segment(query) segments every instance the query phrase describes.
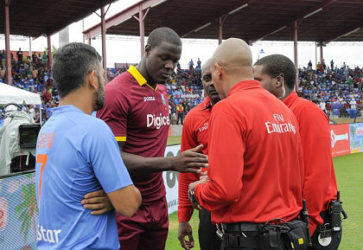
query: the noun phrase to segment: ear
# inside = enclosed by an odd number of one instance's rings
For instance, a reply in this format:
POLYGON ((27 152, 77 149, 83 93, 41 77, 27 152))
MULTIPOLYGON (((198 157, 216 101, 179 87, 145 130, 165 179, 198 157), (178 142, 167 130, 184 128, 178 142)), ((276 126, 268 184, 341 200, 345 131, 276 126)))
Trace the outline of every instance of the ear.
POLYGON ((216 75, 219 80, 222 79, 224 73, 224 69, 219 65, 216 63, 215 65, 216 75))
POLYGON ((281 88, 284 82, 284 78, 280 76, 278 76, 273 78, 272 77, 272 82, 274 87, 277 88, 281 88))
POLYGON ((98 90, 97 77, 96 72, 97 71, 93 70, 87 75, 86 80, 87 87, 88 85, 90 89, 93 89, 98 90))
POLYGON ((151 50, 151 45, 147 44, 145 47, 145 55, 148 56, 150 54, 151 50))

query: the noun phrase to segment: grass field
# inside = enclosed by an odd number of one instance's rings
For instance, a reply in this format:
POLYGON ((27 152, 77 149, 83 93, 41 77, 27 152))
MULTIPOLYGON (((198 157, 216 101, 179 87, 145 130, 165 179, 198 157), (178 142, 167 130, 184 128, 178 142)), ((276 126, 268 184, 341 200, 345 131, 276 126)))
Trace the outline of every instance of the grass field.
MULTIPOLYGON (((349 218, 343 222, 343 239, 339 249, 342 250, 363 250, 363 233, 360 231, 363 227, 363 153, 349 155, 335 158, 334 160, 336 176, 339 190, 341 191, 341 197, 343 201, 344 210, 348 213, 349 218)), ((166 245, 166 250, 173 250, 182 249, 177 238, 178 228, 177 213, 174 213, 169 216, 170 222, 169 233, 166 245)), ((191 221, 194 239, 196 242, 195 250, 200 249, 198 239, 198 213, 195 212, 191 221)))
POLYGON ((181 136, 169 136, 167 141, 167 145, 171 145, 180 144, 181 140, 181 136))

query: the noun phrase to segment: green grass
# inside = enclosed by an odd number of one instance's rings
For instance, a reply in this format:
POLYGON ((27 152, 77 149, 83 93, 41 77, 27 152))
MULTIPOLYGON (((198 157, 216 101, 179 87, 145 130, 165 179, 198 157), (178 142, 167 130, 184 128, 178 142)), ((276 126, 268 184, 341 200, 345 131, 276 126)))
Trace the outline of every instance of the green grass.
POLYGON ((181 136, 169 136, 167 142, 167 144, 168 146, 173 145, 180 144, 181 142, 181 136))
POLYGON ((363 227, 363 157, 363 153, 349 155, 335 158, 334 161, 337 181, 339 190, 341 191, 341 197, 345 211, 347 212, 349 218, 343 222, 343 237, 340 249, 347 250, 363 249, 363 235, 361 231, 363 227))
MULTIPOLYGON (((359 230, 363 230, 363 153, 358 153, 350 155, 334 158, 334 163, 338 187, 341 192, 341 197, 345 211, 348 213, 349 218, 343 221, 343 238, 339 250, 356 250, 363 249, 363 233, 359 230)), ((166 250, 173 250, 182 249, 177 238, 178 226, 177 213, 173 213, 169 217, 170 222, 168 239, 166 245, 166 250)), ((193 229, 193 235, 196 245, 194 249, 200 250, 198 238, 198 212, 195 211, 190 222, 193 229)))
MULTIPOLYGON (((173 214, 169 215, 169 231, 168 238, 166 244, 166 250, 172 250, 183 249, 181 246, 177 237, 178 235, 178 228, 179 224, 178 223, 177 212, 173 213, 173 214)), ((199 245, 198 232, 199 219, 198 216, 198 211, 194 211, 192 219, 191 218, 190 223, 192 227, 193 232, 193 236, 195 244, 194 249, 200 249, 199 245)))

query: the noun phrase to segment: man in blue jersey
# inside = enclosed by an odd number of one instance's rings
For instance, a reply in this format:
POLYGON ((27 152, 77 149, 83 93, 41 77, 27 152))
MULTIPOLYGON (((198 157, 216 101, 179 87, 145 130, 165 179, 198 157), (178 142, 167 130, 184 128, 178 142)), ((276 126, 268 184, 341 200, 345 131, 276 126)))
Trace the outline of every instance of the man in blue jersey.
POLYGON ((103 121, 91 116, 92 111, 101 109, 104 104, 104 82, 100 56, 95 49, 88 45, 80 43, 71 43, 58 50, 54 56, 52 70, 54 78, 60 97, 60 107, 54 109, 53 115, 42 128, 39 134, 37 144, 36 186, 39 211, 39 222, 37 236, 37 249, 119 249, 119 243, 114 210, 98 216, 92 215, 90 210, 84 208, 81 202, 86 194, 100 189, 104 190, 116 211, 128 217, 132 216, 137 210, 141 203, 141 196, 139 191, 133 184, 120 156, 119 148, 110 129, 103 121))

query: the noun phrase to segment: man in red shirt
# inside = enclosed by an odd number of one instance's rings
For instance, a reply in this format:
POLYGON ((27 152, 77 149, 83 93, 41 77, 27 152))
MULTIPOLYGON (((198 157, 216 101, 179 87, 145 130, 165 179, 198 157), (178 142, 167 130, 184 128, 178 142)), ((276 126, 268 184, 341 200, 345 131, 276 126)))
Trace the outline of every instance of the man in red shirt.
POLYGON ((221 249, 269 249, 274 246, 274 249, 284 249, 285 237, 280 237, 284 226, 288 227, 295 223, 302 233, 293 244, 306 245, 304 230, 305 223, 296 220, 302 208, 302 201, 303 171, 300 139, 296 119, 289 109, 261 86, 259 82, 253 79, 252 57, 250 48, 243 40, 231 38, 222 43, 215 52, 213 56, 214 63, 211 68, 213 81, 219 96, 223 99, 214 106, 210 120, 209 142, 208 149, 209 163, 208 174, 209 180, 204 179, 191 184, 189 188, 189 195, 191 200, 211 212, 212 223, 221 223, 222 244, 221 249), (279 224, 274 226, 270 224, 279 224))
MULTIPOLYGON (((125 72, 114 79, 105 87, 105 108, 97 112, 97 116, 106 122, 113 132, 119 144, 122 157, 133 181, 142 194, 142 205, 133 217, 127 218, 121 215, 116 216, 119 232, 119 238, 122 249, 131 250, 140 250, 147 249, 164 250, 168 231, 168 212, 162 175, 162 171, 171 170, 182 172, 200 172, 199 167, 205 167, 208 161, 206 156, 196 152, 202 149, 202 145, 174 157, 163 158, 166 146, 170 122, 166 87, 162 84, 169 78, 180 58, 182 49, 180 37, 172 29, 163 27, 153 30, 149 35, 148 41, 145 47, 145 55, 141 61, 136 67, 132 66, 125 72)), ((99 194, 87 196, 85 203, 92 202, 90 198, 99 194)), ((95 209, 100 209, 97 203, 95 209)))
POLYGON ((296 75, 295 65, 290 59, 282 55, 271 55, 263 58, 256 62, 254 74, 256 80, 259 80, 264 88, 281 100, 292 110, 298 121, 303 151, 305 174, 303 197, 306 199, 309 215, 310 229, 314 249, 337 249, 341 240, 341 231, 334 231, 329 234, 318 235, 323 231, 332 229, 325 226, 331 223, 328 209, 331 201, 337 199, 337 186, 332 158, 329 120, 323 111, 315 104, 305 99, 298 97, 296 92, 294 91, 296 75))
MULTIPOLYGON (((187 114, 184 122, 181 143, 181 150, 182 152, 202 144, 203 146, 202 154, 208 155, 208 140, 209 120, 212 110, 212 106, 220 100, 219 96, 214 87, 212 80, 210 68, 212 60, 207 60, 202 67, 202 85, 203 85, 206 97, 205 101, 194 108, 187 114)), ((193 206, 188 197, 188 188, 189 184, 199 180, 200 175, 195 173, 180 173, 179 176, 178 199, 178 213, 179 227, 178 238, 183 248, 188 250, 194 246, 194 242, 192 232, 192 228, 189 221, 193 213, 193 206), (189 240, 185 239, 188 235, 189 240)), ((210 212, 204 209, 199 211, 199 217, 200 221, 198 230, 200 246, 201 250, 220 250, 220 240, 216 234, 216 226, 211 223, 211 219, 210 212)), ((206 168, 201 171, 205 171, 208 169, 206 168)))

